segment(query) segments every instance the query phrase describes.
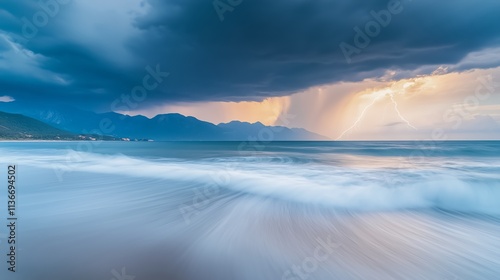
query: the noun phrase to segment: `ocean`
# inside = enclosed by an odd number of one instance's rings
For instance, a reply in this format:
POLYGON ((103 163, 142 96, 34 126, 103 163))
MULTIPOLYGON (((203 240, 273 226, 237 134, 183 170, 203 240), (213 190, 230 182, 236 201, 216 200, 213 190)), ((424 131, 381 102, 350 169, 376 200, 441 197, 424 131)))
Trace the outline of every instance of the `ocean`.
MULTIPOLYGON (((500 141, 321 142, 246 142, 0 142, 0 149, 0 187, 1 205, 7 205, 7 171, 9 165, 16 165, 16 273, 9 273, 5 260, 0 267, 0 279, 56 279, 129 280, 170 279, 177 280, 358 279, 500 279, 500 141)), ((0 209, 0 251, 3 259, 8 259, 7 206, 0 209)))

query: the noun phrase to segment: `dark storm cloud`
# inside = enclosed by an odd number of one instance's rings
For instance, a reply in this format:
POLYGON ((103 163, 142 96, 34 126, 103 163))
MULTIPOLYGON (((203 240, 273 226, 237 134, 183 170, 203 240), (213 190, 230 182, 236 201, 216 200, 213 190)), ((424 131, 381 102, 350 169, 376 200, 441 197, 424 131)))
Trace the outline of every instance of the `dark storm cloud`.
MULTIPOLYGON (((27 51, 34 52, 33 63, 25 62, 25 71, 12 71, 0 67, 0 85, 5 93, 19 100, 49 100, 68 101, 103 109, 123 94, 130 94, 131 89, 142 84, 146 66, 158 67, 171 75, 157 88, 147 92, 148 98, 142 102, 142 106, 168 102, 257 100, 270 96, 287 95, 312 86, 342 81, 355 81, 370 77, 381 77, 387 69, 409 72, 443 64, 457 65, 469 53, 500 46, 500 1, 488 0, 477 2, 462 0, 456 1, 402 0, 398 8, 399 12, 391 14, 391 20, 362 48, 355 43, 355 27, 365 30, 366 24, 375 19, 372 13, 388 9, 389 0, 372 1, 294 0, 246 0, 223 14, 222 22, 211 0, 151 0, 141 4, 147 11, 133 16, 127 26, 113 26, 113 14, 109 14, 109 22, 75 39, 68 34, 68 23, 84 18, 79 24, 85 26, 107 21, 91 13, 78 17, 74 16, 85 11, 77 8, 83 2, 61 4, 59 13, 31 39, 27 40, 22 32, 22 16, 32 20, 32 15, 40 9, 36 1, 19 1, 4 4, 0 9, 0 26, 5 33, 27 51), (340 46, 343 42, 357 49, 349 64, 340 46), (120 45, 128 55, 103 49, 107 45, 120 45), (122 29, 131 30, 125 39, 118 40, 114 35, 122 29)), ((9 45, 0 38, 0 64, 9 45)), ((465 64, 469 68, 480 67, 473 63, 465 64)), ((11 52, 15 56, 21 56, 23 52, 11 52)), ((95 0, 96 10, 102 4, 95 0)))

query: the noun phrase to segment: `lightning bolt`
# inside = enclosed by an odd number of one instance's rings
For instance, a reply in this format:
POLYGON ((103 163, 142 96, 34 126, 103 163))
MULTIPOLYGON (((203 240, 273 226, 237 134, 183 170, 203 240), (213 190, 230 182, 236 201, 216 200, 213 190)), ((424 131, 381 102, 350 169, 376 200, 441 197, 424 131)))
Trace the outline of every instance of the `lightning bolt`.
POLYGON ((360 115, 357 119, 352 126, 347 129, 338 137, 334 140, 338 140, 340 139, 347 133, 357 126, 357 125, 361 120, 368 109, 374 105, 376 101, 381 95, 378 95, 373 99, 371 103, 364 108, 360 115))
POLYGON ((394 105, 394 108, 400 119, 410 127, 413 129, 417 130, 417 128, 412 125, 407 119, 403 117, 399 110, 398 105, 398 104, 394 98, 394 96, 393 92, 381 92, 381 94, 379 94, 373 98, 372 102, 366 106, 353 124, 352 126, 342 132, 340 136, 334 140, 338 140, 342 138, 346 134, 357 126, 358 124, 363 118, 367 110, 374 105, 377 100, 381 97, 389 96, 391 100, 394 105))
POLYGON ((395 111, 396 111, 400 119, 407 124, 407 125, 415 130, 417 130, 409 121, 402 116, 398 108, 398 103, 395 101, 394 96, 391 92, 390 95, 389 93, 392 103, 393 101, 395 111))

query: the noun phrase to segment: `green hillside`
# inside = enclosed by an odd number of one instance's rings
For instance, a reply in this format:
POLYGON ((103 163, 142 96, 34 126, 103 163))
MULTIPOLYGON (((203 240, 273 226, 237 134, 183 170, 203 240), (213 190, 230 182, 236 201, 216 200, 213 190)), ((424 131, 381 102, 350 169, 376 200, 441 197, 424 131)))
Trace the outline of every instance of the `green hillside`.
POLYGON ((23 139, 46 140, 64 140, 75 139, 77 136, 73 134, 53 127, 40 121, 18 114, 13 114, 2 112, 0 112, 0 139, 8 139, 19 140, 23 139))

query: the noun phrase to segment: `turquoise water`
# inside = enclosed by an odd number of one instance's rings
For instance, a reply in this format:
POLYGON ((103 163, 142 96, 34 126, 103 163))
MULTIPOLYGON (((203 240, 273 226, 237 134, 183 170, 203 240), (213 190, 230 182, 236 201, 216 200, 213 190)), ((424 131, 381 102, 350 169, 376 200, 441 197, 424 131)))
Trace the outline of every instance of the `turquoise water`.
MULTIPOLYGON (((12 279, 110 279, 123 268, 138 279, 497 279, 500 271, 500 219, 500 141, 458 141, 452 142, 140 142, 0 142, 0 161, 6 170, 8 164, 18 164, 19 270, 12 279)), ((12 276, 2 268, 0 275, 12 276)), ((5 243, 3 238, 0 249, 3 255, 5 243)))

